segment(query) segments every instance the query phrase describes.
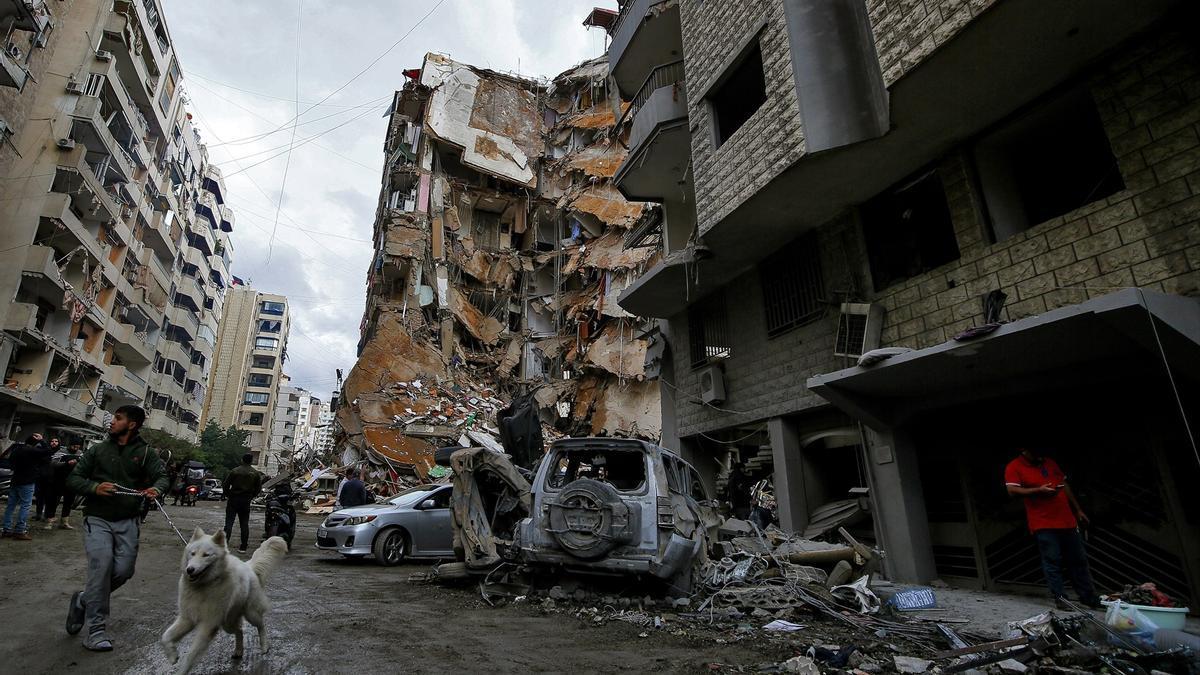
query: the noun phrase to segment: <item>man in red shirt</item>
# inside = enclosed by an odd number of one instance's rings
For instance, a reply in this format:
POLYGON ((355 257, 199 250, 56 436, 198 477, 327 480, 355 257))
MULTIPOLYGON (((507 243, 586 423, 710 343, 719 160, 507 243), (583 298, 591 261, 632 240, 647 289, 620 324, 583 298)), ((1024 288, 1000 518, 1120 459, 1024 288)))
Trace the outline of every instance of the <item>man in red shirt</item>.
POLYGON ((1064 568, 1081 602, 1096 609, 1101 607, 1092 582, 1083 542, 1078 529, 1081 522, 1085 527, 1089 522, 1067 484, 1065 475, 1054 460, 1045 457, 1041 449, 1029 447, 1021 449, 1021 454, 1007 465, 1005 472, 1006 489, 1009 495, 1023 497, 1029 529, 1036 538, 1045 576, 1056 606, 1060 609, 1070 610, 1065 603, 1064 568))

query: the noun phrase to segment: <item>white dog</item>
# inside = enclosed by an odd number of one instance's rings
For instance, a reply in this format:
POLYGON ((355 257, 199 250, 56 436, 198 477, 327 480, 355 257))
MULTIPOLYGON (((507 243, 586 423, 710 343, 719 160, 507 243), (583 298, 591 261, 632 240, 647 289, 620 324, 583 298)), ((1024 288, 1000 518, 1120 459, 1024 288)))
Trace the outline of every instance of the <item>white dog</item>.
POLYGON ((163 634, 161 643, 171 663, 178 663, 178 642, 195 629, 197 634, 179 672, 186 674, 203 655, 220 628, 236 637, 234 659, 241 658, 244 652, 242 623, 244 618, 257 628, 261 652, 265 654, 269 649, 264 617, 268 609, 268 601, 263 589, 266 578, 281 562, 288 550, 286 542, 280 537, 272 537, 263 542, 247 563, 229 554, 223 531, 208 536, 198 527, 185 550, 178 594, 179 614, 163 634))

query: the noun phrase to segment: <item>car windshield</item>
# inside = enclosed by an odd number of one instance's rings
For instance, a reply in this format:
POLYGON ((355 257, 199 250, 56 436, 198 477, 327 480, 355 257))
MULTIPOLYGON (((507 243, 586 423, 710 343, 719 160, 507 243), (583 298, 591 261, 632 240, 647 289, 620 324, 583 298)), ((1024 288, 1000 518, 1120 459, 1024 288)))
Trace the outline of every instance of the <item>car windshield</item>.
POLYGON ((414 504, 418 502, 431 492, 439 487, 438 485, 423 485, 411 488, 399 493, 387 501, 387 503, 398 506, 404 506, 414 504))
POLYGON ((638 491, 646 482, 646 468, 645 455, 641 450, 619 449, 571 449, 558 451, 554 456, 547 478, 549 489, 560 489, 576 479, 587 478, 608 483, 619 491, 630 492, 638 491))

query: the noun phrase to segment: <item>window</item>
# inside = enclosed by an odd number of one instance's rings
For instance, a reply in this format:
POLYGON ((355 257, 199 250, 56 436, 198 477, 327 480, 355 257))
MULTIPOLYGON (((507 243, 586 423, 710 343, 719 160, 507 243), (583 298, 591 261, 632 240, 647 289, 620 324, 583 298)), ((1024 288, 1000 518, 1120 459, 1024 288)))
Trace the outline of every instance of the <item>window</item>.
POLYGON ((705 298, 689 309, 688 316, 688 324, 691 362, 693 367, 703 366, 712 360, 728 358, 731 354, 731 344, 725 307, 724 296, 719 292, 705 298))
POLYGON ((282 322, 278 320, 261 320, 259 326, 259 332, 266 333, 279 333, 281 330, 282 322))
POLYGON ((252 362, 252 368, 273 369, 275 362, 275 357, 271 356, 266 356, 254 355, 252 362))
POLYGON ((263 314, 282 316, 285 310, 285 305, 279 302, 263 301, 261 304, 260 312, 263 314))
MULTIPOLYGON (((159 101, 159 106, 164 115, 169 114, 171 105, 177 84, 180 77, 180 73, 178 65, 174 58, 172 58, 164 85, 161 91, 159 101)), ((167 48, 164 40, 160 40, 160 44, 163 44, 163 51, 166 52, 167 48)))
POLYGON ((266 405, 269 401, 269 393, 249 392, 245 392, 243 402, 246 405, 266 405))
POLYGON ((434 503, 433 508, 440 509, 446 509, 450 508, 450 503, 452 495, 452 489, 443 489, 434 493, 430 498, 434 503))
POLYGON ((760 265, 760 282, 762 287, 767 336, 773 337, 820 318, 824 312, 823 298, 824 294, 817 237, 809 234, 767 258, 760 265))
POLYGON ((279 342, 278 338, 258 337, 255 340, 255 349, 264 349, 273 350, 278 348, 279 342))
POLYGON ((1089 93, 1083 89, 1071 91, 1000 127, 982 138, 973 149, 976 170, 991 224, 994 241, 1002 241, 1031 227, 1118 192, 1125 187, 1101 121, 1089 93))
POLYGON ((644 486, 647 472, 645 457, 641 450, 617 449, 571 449, 558 451, 550 465, 557 468, 547 475, 547 486, 551 489, 557 490, 580 478, 589 478, 610 484, 619 491, 628 492, 638 491, 644 486))
POLYGON ((960 258, 949 209, 940 177, 936 171, 929 171, 891 188, 864 204, 861 210, 862 227, 875 289, 879 291, 897 282, 923 273, 960 258))
POLYGON ((264 420, 264 413, 251 413, 247 419, 246 424, 251 425, 262 425, 264 420))
POLYGON ((106 75, 98 73, 89 73, 84 89, 84 96, 99 97, 106 81, 106 75))
POLYGON ((271 385, 272 375, 253 373, 249 375, 248 382, 249 386, 262 387, 268 387, 271 385))
POLYGON ((718 148, 735 133, 766 101, 766 88, 761 49, 756 39, 748 51, 726 74, 708 97, 714 120, 715 143, 718 148))

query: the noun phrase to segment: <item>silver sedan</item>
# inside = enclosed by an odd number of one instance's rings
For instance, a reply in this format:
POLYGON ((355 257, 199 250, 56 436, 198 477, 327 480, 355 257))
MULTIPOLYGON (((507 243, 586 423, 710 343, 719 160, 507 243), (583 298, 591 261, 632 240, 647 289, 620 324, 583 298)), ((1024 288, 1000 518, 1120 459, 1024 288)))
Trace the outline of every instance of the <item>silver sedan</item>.
POLYGON ((371 555, 381 564, 389 566, 398 564, 407 558, 447 558, 453 556, 453 536, 450 511, 451 485, 422 485, 402 492, 383 504, 373 504, 343 509, 330 514, 317 530, 317 548, 337 552, 347 557, 360 557, 371 555))

